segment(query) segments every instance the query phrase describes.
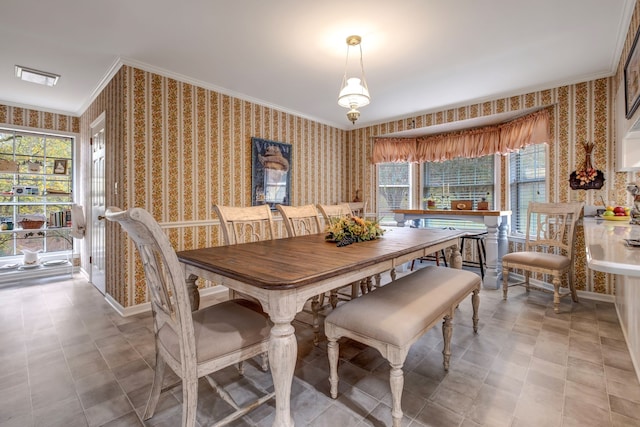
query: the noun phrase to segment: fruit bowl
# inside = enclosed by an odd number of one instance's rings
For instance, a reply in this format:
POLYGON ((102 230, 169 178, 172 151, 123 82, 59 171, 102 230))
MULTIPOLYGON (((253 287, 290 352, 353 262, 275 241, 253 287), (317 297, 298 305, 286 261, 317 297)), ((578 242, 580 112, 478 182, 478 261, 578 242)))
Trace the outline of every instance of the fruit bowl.
POLYGON ((630 216, 601 216, 602 219, 610 221, 628 221, 630 220, 630 216))

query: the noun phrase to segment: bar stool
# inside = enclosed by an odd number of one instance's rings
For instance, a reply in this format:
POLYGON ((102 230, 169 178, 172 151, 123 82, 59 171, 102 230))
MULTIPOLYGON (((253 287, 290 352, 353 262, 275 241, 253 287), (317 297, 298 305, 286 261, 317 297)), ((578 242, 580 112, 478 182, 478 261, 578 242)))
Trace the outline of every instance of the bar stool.
MULTIPOLYGON (((428 260, 431 260, 435 258, 436 265, 439 266, 440 264, 440 254, 442 257, 442 259, 445 267, 449 267, 447 263, 444 249, 439 252, 434 253, 434 254, 418 258, 416 259, 420 261, 420 262, 428 260)), ((416 260, 414 259, 411 264, 410 271, 413 271, 414 267, 414 264, 416 260)))
MULTIPOLYGON (((437 252, 433 254, 418 258, 416 259, 420 261, 420 262, 430 260, 434 260, 435 258, 436 265, 439 266, 440 264, 440 254, 442 257, 442 259, 445 267, 449 267, 448 266, 444 249, 443 249, 439 252, 437 252)), ((413 259, 411 264, 410 271, 413 271, 415 262, 417 260, 413 259)), ((446 227, 443 229, 454 229, 456 228, 450 227, 446 227)), ((411 226, 411 228, 417 228, 419 227, 411 226)))
POLYGON ((476 242, 476 247, 478 255, 478 262, 472 261, 463 261, 463 266, 480 267, 481 277, 484 278, 484 264, 486 260, 486 252, 484 240, 488 232, 481 232, 479 233, 471 233, 461 237, 460 246, 460 253, 464 255, 464 249, 465 243, 467 239, 476 242))

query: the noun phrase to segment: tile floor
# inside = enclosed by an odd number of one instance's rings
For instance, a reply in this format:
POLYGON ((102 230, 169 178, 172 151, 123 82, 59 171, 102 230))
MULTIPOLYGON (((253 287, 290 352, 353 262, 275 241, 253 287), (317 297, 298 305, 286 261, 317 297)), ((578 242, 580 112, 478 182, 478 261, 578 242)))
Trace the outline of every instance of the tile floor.
MULTIPOLYGON (((405 366, 403 405, 405 426, 640 426, 640 387, 612 304, 583 300, 576 306, 564 301, 561 314, 554 314, 550 295, 532 291, 528 296, 519 288, 511 290, 506 304, 501 298, 501 291, 481 291, 480 334, 474 335, 470 326, 470 301, 461 304, 454 323, 452 364, 448 375, 442 369, 440 328, 434 328, 412 347, 405 366)), ((143 424, 137 415, 143 410, 151 382, 154 359, 151 318, 149 314, 120 318, 86 280, 76 279, 39 285, 0 288, 0 427, 49 426, 180 426, 181 391, 179 386, 164 392, 154 418, 143 424)), ((307 315, 302 313, 295 325, 299 341, 299 355, 293 386, 292 401, 296 426, 390 426, 387 364, 375 351, 351 341, 341 342, 340 395, 336 401, 328 397, 326 342, 314 348, 307 315)), ((244 379, 232 367, 215 375, 240 401, 272 388, 270 374, 257 370, 257 363, 248 363, 244 379)), ((197 421, 203 425, 213 416, 221 417, 230 410, 201 380, 197 421)), ((232 424, 236 426, 271 426, 274 414, 272 400, 232 424)))

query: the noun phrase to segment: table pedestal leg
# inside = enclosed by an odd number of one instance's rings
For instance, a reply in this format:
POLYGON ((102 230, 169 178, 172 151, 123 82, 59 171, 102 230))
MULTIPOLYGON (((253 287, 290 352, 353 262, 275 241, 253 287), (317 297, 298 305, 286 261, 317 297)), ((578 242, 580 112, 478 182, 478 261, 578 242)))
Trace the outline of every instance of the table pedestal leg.
POLYGON ((297 342, 294 334, 295 330, 291 323, 294 317, 295 313, 289 316, 283 313, 276 313, 275 317, 271 312, 271 319, 274 325, 271 329, 269 347, 268 352, 275 392, 275 397, 276 411, 273 426, 284 427, 293 427, 294 423, 291 413, 290 403, 292 383, 296 361, 297 351, 297 342))
POLYGON ((486 270, 483 283, 483 287, 487 289, 499 289, 502 275, 501 268, 501 262, 502 256, 508 251, 507 228, 507 222, 505 218, 501 217, 485 217, 485 224, 487 227, 487 236, 485 241, 486 255, 486 270))

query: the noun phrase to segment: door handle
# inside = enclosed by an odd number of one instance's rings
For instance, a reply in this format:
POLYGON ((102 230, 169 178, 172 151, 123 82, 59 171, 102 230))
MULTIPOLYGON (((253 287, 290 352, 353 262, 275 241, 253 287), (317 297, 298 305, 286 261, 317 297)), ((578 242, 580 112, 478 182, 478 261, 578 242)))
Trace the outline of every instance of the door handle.
POLYGON ((103 215, 98 215, 97 219, 100 220, 104 220, 106 217, 103 215))

